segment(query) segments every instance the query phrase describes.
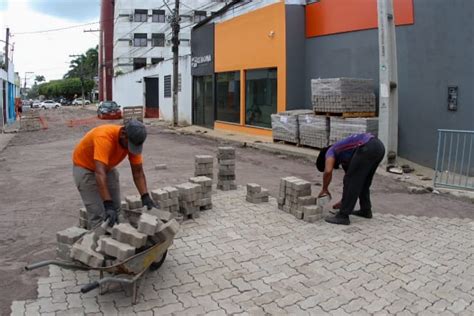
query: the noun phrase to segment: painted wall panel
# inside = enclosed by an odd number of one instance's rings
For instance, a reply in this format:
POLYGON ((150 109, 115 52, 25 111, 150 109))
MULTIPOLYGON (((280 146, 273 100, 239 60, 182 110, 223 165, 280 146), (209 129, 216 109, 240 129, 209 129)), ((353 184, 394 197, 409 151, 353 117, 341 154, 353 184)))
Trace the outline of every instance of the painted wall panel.
MULTIPOLYGON (((377 0, 319 0, 321 1, 306 6, 306 37, 320 36, 339 33, 377 28, 377 0)), ((413 0, 394 0, 394 12, 396 25, 402 25, 413 24, 414 20, 413 4, 413 0)))

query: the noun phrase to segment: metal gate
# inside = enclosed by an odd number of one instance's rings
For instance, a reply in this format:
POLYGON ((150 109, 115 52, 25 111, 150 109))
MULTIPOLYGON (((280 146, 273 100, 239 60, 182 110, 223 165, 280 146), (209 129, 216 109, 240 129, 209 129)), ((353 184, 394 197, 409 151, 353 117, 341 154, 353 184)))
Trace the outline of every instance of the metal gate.
POLYGON ((151 78, 145 78, 145 117, 150 118, 159 118, 159 79, 150 77, 151 78))
POLYGON ((438 129, 438 143, 434 184, 437 187, 442 187, 458 189, 465 189, 474 190, 474 131, 456 130, 438 129))

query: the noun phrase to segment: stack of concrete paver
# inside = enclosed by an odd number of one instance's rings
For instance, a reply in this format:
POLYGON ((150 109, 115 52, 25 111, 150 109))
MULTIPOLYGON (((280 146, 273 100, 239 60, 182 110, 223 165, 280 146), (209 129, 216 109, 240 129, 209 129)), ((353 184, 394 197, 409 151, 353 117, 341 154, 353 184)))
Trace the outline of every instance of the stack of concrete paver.
POLYGON ((204 176, 210 178, 212 181, 213 177, 213 165, 214 157, 209 155, 196 155, 195 158, 195 171, 194 175, 197 177, 198 176, 204 176))
POLYGON ((332 78, 328 79, 314 79, 311 81, 313 110, 316 112, 340 113, 357 112, 374 112, 376 108, 373 80, 369 79, 343 78, 332 78))
POLYGON ((88 232, 86 229, 77 227, 71 227, 62 231, 56 233, 57 241, 57 248, 56 250, 58 258, 68 261, 72 260, 71 259, 71 249, 74 243, 79 240, 82 236, 88 232))
POLYGON ((218 171, 218 178, 217 189, 224 191, 234 190, 238 188, 237 187, 235 181, 236 177, 235 172, 235 148, 231 147, 218 147, 218 151, 217 155, 219 168, 218 171))
POLYGON ((269 201, 269 193, 268 189, 264 189, 259 185, 254 183, 251 183, 247 184, 247 190, 246 201, 252 203, 256 204, 269 201))
POLYGON ((184 219, 192 218, 190 219, 199 217, 200 208, 201 202, 201 185, 189 182, 180 184, 175 187, 178 189, 179 195, 179 199, 180 213, 184 215, 184 219))
POLYGON ((378 135, 378 118, 345 118, 331 117, 330 126, 331 126, 329 139, 329 143, 332 144, 349 136, 354 134, 363 133, 369 132, 376 136, 378 135))
POLYGON ((329 121, 329 117, 323 116, 319 116, 312 114, 307 114, 303 115, 298 115, 300 144, 303 145, 318 148, 322 148, 328 145, 330 129, 329 121))
POLYGON ((177 213, 179 210, 179 193, 178 189, 174 187, 169 186, 161 189, 151 190, 151 196, 161 210, 172 213, 177 213))
POLYGON ((201 195, 200 193, 201 198, 199 202, 200 208, 201 211, 206 210, 212 209, 212 179, 208 177, 204 176, 197 176, 199 177, 194 177, 189 179, 189 182, 196 184, 199 184, 201 187, 201 195))
POLYGON ((31 112, 21 117, 20 123, 20 131, 36 131, 41 129, 41 124, 40 120, 39 113, 35 112, 31 112))
POLYGON ((273 141, 284 141, 292 143, 299 144, 299 124, 298 119, 299 115, 310 114, 313 112, 309 110, 290 110, 292 111, 279 112, 281 113, 271 115, 273 141))
POLYGON ((79 227, 82 228, 87 229, 89 228, 88 221, 87 210, 84 208, 80 208, 79 211, 79 227))
POLYGON ((311 183, 296 177, 287 177, 280 180, 280 188, 278 202, 278 208, 288 213, 293 214, 296 218, 304 220, 308 222, 314 222, 318 220, 322 217, 323 211, 322 207, 317 205, 316 198, 311 195, 311 183))

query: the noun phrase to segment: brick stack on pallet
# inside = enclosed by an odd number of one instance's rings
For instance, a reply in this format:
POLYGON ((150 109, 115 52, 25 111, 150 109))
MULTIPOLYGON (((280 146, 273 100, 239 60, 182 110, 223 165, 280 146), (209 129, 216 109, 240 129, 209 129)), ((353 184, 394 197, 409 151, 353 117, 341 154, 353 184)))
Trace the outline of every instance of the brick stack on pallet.
POLYGON ((199 203, 201 212, 202 211, 212 209, 212 179, 208 177, 202 176, 197 176, 199 177, 194 177, 189 179, 189 182, 196 184, 199 184, 201 187, 201 197, 199 203))
POLYGON ((369 118, 349 118, 331 117, 330 124, 331 128, 330 130, 329 143, 333 144, 353 134, 366 133, 371 133, 376 136, 378 135, 378 124, 379 120, 375 117, 369 118))
POLYGON ((214 157, 209 155, 196 155, 195 158, 195 171, 194 176, 204 176, 209 178, 213 181, 213 165, 214 157))
POLYGON ((235 181, 236 177, 235 172, 235 148, 231 147, 218 147, 218 152, 217 154, 219 170, 218 171, 218 178, 217 189, 224 191, 235 190, 237 189, 236 183, 235 181))
POLYGON ((376 106, 373 80, 369 79, 343 78, 330 78, 328 79, 314 79, 311 81, 312 93, 312 102, 314 112, 331 113, 368 112, 375 112, 376 106))
POLYGON ((317 148, 322 148, 328 146, 329 134, 330 132, 329 117, 323 116, 319 116, 312 114, 307 114, 303 115, 298 115, 300 144, 306 146, 317 148))
POLYGON ((298 117, 299 115, 310 114, 312 113, 312 111, 306 110, 294 110, 290 111, 286 111, 271 115, 273 141, 283 141, 296 144, 299 144, 299 126, 298 117))
POLYGON ((293 215, 297 218, 311 223, 317 221, 322 217, 323 211, 322 207, 317 205, 316 198, 311 195, 311 183, 296 177, 288 177, 280 179, 280 188, 278 202, 278 208, 293 215))
POLYGON ((201 185, 189 182, 175 186, 178 190, 179 194, 179 199, 180 213, 184 215, 184 219, 191 219, 199 217, 201 201, 201 185))
POLYGON ((264 202, 268 202, 269 200, 269 193, 268 189, 264 189, 259 185, 254 183, 251 183, 247 184, 247 190, 246 201, 251 203, 258 204, 264 202))

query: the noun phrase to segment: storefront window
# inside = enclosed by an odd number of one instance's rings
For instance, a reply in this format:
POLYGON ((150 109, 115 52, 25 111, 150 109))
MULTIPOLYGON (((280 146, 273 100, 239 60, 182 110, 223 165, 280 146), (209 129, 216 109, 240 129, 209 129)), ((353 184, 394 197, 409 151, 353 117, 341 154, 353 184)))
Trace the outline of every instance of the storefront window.
POLYGON ((271 114, 275 114, 277 111, 277 69, 262 69, 258 70, 250 70, 246 72, 246 115, 245 120, 247 125, 267 128, 271 128, 271 114))
POLYGON ((217 120, 227 122, 236 123, 240 123, 240 71, 232 72, 220 73, 216 74, 216 96, 217 116, 217 120))

